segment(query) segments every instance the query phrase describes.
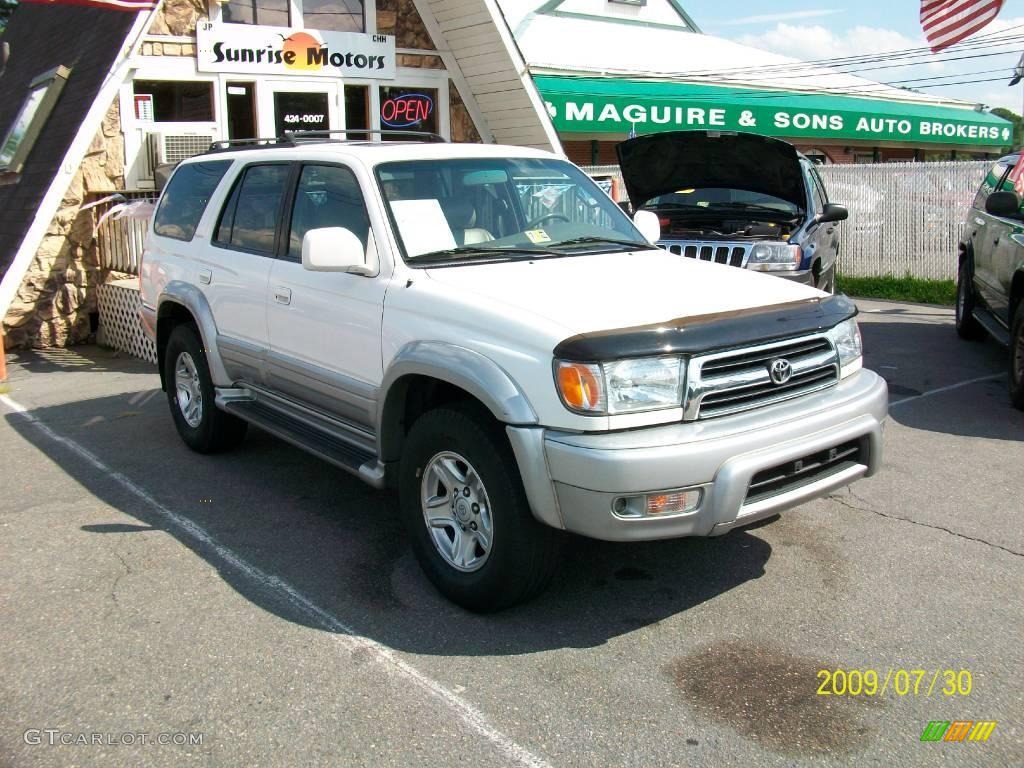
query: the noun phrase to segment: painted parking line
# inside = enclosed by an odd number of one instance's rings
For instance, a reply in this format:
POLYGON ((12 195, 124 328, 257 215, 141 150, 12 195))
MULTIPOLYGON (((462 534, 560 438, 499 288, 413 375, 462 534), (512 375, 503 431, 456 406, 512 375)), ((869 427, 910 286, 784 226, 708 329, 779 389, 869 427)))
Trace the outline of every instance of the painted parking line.
POLYGON ((978 383, 1004 378, 1005 374, 1001 373, 975 378, 935 389, 926 392, 889 403, 889 409, 909 403, 918 400, 947 392, 978 383))
POLYGON ((75 441, 56 432, 30 413, 26 408, 5 395, 0 395, 0 403, 51 440, 71 451, 149 506, 166 521, 181 532, 210 549, 225 563, 257 584, 278 594, 294 607, 313 618, 351 650, 368 651, 385 670, 411 683, 452 710, 466 725, 489 742, 507 759, 529 768, 551 768, 550 764, 495 728, 477 708, 441 683, 426 675, 400 658, 389 648, 373 640, 360 635, 353 629, 303 595, 289 583, 252 565, 233 551, 219 543, 203 527, 173 511, 127 477, 109 467, 90 451, 75 441))

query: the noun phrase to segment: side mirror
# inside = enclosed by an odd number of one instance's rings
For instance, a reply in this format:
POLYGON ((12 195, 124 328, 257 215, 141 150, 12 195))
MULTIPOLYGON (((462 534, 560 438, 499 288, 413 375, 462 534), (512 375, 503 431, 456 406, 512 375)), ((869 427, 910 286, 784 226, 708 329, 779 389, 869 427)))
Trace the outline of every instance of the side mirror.
POLYGON ((366 250, 357 236, 349 230, 341 227, 329 227, 308 230, 303 238, 302 249, 302 267, 310 271, 333 272, 344 272, 362 275, 370 275, 376 273, 366 262, 366 250))
POLYGON ((634 215, 633 220, 635 225, 646 240, 652 244, 656 244, 661 236, 661 228, 659 217, 653 212, 645 210, 639 210, 634 215))
POLYGON ((1007 218, 1019 218, 1020 201, 1014 192, 1006 191, 998 191, 990 194, 986 200, 985 207, 986 212, 995 216, 1007 218))
POLYGON ((841 205, 831 203, 827 203, 821 213, 816 217, 818 223, 840 222, 847 219, 849 215, 847 208, 841 205))

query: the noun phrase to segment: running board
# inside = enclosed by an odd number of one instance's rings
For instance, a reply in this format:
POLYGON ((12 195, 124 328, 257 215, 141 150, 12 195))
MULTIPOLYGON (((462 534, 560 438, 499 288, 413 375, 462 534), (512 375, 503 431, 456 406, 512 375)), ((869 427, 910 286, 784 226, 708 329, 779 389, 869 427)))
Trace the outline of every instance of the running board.
POLYGON ((1008 331, 996 319, 991 313, 986 310, 980 308, 976 308, 973 312, 973 316, 996 341, 1004 346, 1009 346, 1010 342, 1010 336, 1008 331))
POLYGON ((375 488, 384 488, 384 467, 374 454, 350 443, 331 433, 304 421, 291 417, 286 413, 259 400, 244 396, 240 397, 219 397, 219 404, 226 412, 236 416, 262 429, 287 442, 353 474, 375 488))

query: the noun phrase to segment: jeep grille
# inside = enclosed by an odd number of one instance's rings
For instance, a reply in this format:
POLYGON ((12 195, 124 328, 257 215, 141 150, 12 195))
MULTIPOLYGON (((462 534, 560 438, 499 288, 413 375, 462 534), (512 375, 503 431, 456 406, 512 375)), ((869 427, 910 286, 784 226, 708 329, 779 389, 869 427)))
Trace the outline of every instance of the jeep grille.
POLYGON ((693 357, 689 362, 684 416, 686 420, 707 419, 762 407, 833 386, 837 383, 839 367, 837 354, 826 337, 818 335, 693 357), (769 371, 770 363, 777 360, 789 361, 789 378, 779 383, 773 381, 769 371))
POLYGON ((745 267, 749 248, 749 244, 737 243, 684 241, 666 240, 661 240, 656 244, 672 253, 690 258, 738 267, 745 267))

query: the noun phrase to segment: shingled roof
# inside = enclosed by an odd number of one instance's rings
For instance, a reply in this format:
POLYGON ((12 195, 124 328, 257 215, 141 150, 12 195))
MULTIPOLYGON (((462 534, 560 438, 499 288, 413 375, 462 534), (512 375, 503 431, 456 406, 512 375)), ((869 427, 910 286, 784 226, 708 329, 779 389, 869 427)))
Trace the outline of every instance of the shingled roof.
POLYGON ((10 44, 10 56, 0 81, 0 140, 6 135, 21 108, 32 80, 41 74, 61 65, 71 70, 66 85, 25 162, 20 174, 0 174, 0 279, 5 274, 21 245, 48 189, 57 179, 61 164, 101 88, 123 50, 137 14, 89 7, 21 4, 12 16, 2 39, 10 44))

